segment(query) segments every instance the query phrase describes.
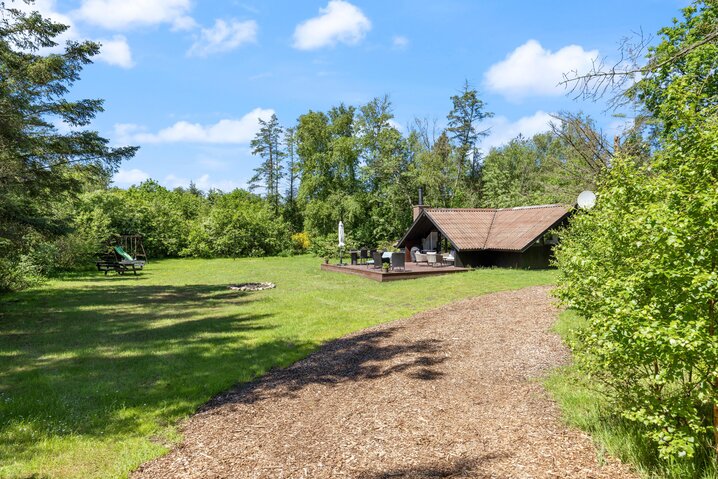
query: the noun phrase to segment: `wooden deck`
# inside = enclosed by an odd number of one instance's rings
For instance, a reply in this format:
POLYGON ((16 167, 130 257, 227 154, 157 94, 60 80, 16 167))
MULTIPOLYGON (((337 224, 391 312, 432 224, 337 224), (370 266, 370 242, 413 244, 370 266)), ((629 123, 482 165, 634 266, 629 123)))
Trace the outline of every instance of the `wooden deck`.
POLYGON ((341 266, 337 264, 321 264, 321 270, 361 276, 380 282, 413 279, 437 275, 467 272, 468 268, 463 268, 451 266, 430 266, 423 264, 408 263, 405 270, 384 272, 380 269, 374 269, 370 266, 362 265, 350 265, 346 264, 341 266))

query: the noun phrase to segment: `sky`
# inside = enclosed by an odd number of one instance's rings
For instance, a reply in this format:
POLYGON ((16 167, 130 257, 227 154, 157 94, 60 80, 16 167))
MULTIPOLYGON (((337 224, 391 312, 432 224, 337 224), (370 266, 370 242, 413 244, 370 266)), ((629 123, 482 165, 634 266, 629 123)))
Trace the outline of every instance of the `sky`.
POLYGON ((484 124, 491 134, 480 144, 484 152, 522 133, 525 137, 548 129, 551 114, 559 111, 584 112, 594 117, 606 134, 613 135, 622 121, 606 110, 606 103, 575 100, 559 83, 565 71, 587 71, 595 59, 616 59, 620 40, 637 32, 654 34, 678 15, 688 0, 604 0, 600 2, 504 0, 232 0, 228 1, 168 0, 37 0, 31 8, 71 26, 62 40, 92 39, 104 45, 94 64, 87 66, 71 92, 71 98, 103 98, 105 109, 90 126, 117 145, 140 145, 137 157, 122 164, 113 179, 115 186, 128 187, 150 177, 171 188, 195 182, 201 189, 217 188, 225 191, 246 186, 260 160, 252 156, 249 143, 258 128, 258 120, 276 114, 283 125, 292 126, 300 115, 310 110, 323 111, 341 103, 358 106, 378 96, 389 95, 394 107, 396 125, 405 132, 414 117, 434 119, 444 127, 453 96, 468 79, 494 116, 484 124))

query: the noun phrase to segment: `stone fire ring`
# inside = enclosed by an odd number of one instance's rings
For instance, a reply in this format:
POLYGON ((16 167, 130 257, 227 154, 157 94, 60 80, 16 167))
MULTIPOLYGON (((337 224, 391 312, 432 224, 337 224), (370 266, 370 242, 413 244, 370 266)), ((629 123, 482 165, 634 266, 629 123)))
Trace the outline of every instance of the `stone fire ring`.
POLYGON ((228 288, 231 290, 246 291, 259 291, 263 290, 272 289, 276 287, 275 283, 265 282, 261 282, 257 283, 243 283, 230 285, 228 288))

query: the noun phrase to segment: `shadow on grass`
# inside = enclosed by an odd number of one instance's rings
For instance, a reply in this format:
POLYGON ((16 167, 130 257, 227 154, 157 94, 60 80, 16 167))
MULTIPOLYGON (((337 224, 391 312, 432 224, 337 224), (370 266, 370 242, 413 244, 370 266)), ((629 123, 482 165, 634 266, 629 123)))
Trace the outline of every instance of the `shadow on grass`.
POLYGON ((356 334, 329 342, 304 360, 284 369, 274 370, 265 376, 251 383, 242 385, 227 393, 214 398, 204 409, 211 409, 227 403, 252 403, 280 397, 295 397, 297 392, 310 385, 317 384, 333 386, 349 381, 356 382, 372 381, 394 374, 404 374, 413 380, 426 381, 440 379, 445 373, 437 367, 448 359, 443 353, 443 340, 424 340, 410 341, 394 337, 407 326, 395 326, 356 334))
POLYGON ((16 294, 0 305, 0 462, 32 458, 33 451, 43 439, 75 435, 102 437, 150 436, 156 429, 192 412, 200 404, 238 381, 249 381, 275 364, 287 364, 306 354, 313 345, 288 345, 287 341, 272 336, 269 314, 249 314, 246 306, 255 300, 251 294, 228 290, 225 285, 153 286, 126 282, 106 281, 87 288, 49 288, 16 294))
POLYGON ((86 288, 53 287, 14 294, 0 308, 0 463, 31 460, 46 440, 65 437, 105 438, 119 441, 127 437, 151 437, 216 396, 209 407, 230 397, 250 402, 271 398, 279 394, 293 394, 311 383, 336 384, 345 381, 368 381, 394 374, 405 374, 417 380, 433 380, 444 374, 436 368, 447 358, 440 354, 440 341, 401 341, 393 338, 399 328, 370 331, 325 344, 318 353, 286 369, 276 369, 264 378, 248 383, 274 366, 288 366, 318 348, 317 342, 301 342, 280 335, 272 314, 252 314, 248 306, 262 295, 228 290, 225 285, 190 285, 186 286, 146 285, 139 276, 99 281, 86 288), (238 382, 242 385, 227 395, 215 396, 238 382))

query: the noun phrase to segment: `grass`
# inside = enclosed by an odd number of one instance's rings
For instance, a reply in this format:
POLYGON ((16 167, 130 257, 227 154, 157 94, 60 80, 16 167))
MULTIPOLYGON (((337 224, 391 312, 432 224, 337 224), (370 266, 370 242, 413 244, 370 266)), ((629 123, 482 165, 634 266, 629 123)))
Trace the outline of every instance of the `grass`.
MULTIPOLYGON (((659 460, 654 445, 642 437, 640 428, 635 424, 611 414, 607 399, 598 385, 590 383, 574 364, 556 370, 546 381, 545 385, 559 404, 566 422, 589 433, 597 446, 601 457, 608 454, 634 466, 641 476, 646 478, 679 479, 689 478, 696 479, 718 479, 718 470, 712 454, 705 447, 692 462, 668 462, 659 460)), ((570 309, 562 313, 554 328, 569 345, 575 340, 577 331, 586 327, 587 322, 570 309)))
POLYGON ((316 349, 322 343, 360 329, 404 317, 452 301, 491 292, 552 283, 553 271, 485 270, 399 282, 378 283, 360 277, 320 271, 318 259, 307 257, 286 258, 197 260, 193 259, 153 261, 139 277, 86 273, 66 276, 41 287, 0 298, 0 478, 36 477, 81 478, 124 477, 138 465, 167 451, 179 439, 176 424, 213 396, 239 382, 249 381, 273 367, 289 365, 316 349), (253 294, 227 290, 228 283, 271 280, 278 288, 253 294))

